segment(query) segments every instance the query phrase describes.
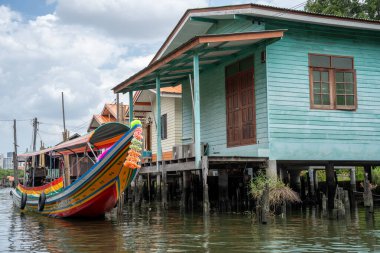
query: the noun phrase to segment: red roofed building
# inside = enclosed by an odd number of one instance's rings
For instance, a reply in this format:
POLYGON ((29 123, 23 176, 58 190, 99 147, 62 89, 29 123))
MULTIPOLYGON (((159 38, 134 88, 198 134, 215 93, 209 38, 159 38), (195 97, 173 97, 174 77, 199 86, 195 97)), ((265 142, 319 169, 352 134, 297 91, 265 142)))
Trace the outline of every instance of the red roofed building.
MULTIPOLYGON (((87 131, 89 132, 95 129, 101 125, 107 123, 112 122, 116 122, 117 120, 117 106, 116 104, 112 104, 106 103, 108 104, 105 104, 101 113, 102 114, 97 115, 93 115, 92 119, 90 123, 87 131)), ((121 115, 125 115, 123 117, 123 122, 126 123, 127 121, 126 112, 129 106, 125 105, 121 105, 120 112, 121 115)))

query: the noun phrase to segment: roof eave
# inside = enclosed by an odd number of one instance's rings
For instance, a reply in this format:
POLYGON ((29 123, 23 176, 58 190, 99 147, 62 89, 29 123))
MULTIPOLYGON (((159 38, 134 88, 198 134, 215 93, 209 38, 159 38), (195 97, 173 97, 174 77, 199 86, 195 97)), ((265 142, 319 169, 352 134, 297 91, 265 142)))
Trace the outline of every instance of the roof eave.
POLYGON ((223 34, 203 35, 194 37, 184 44, 171 52, 167 55, 154 62, 153 64, 149 65, 132 76, 112 89, 116 93, 120 93, 124 91, 130 84, 134 83, 142 78, 147 75, 152 73, 162 66, 168 63, 177 57, 188 51, 201 44, 220 42, 227 41, 241 41, 251 39, 260 39, 279 38, 283 37, 285 30, 267 30, 265 31, 253 32, 241 33, 223 34))

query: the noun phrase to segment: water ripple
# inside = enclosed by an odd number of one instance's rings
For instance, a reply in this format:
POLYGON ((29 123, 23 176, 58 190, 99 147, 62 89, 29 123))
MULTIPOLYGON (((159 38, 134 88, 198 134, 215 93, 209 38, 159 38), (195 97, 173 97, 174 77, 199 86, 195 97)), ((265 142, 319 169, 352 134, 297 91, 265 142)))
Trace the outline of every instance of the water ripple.
POLYGON ((308 209, 301 211, 293 211, 284 219, 279 217, 271 220, 269 225, 260 225, 253 222, 249 216, 236 214, 213 214, 209 216, 204 216, 200 213, 185 214, 178 211, 170 211, 164 212, 155 206, 151 206, 151 211, 143 207, 139 209, 125 207, 123 216, 118 218, 114 215, 107 215, 105 219, 92 221, 54 219, 45 217, 32 213, 23 213, 13 207, 9 193, 9 189, 0 189, 0 252, 129 252, 380 252, 380 235, 378 210, 373 220, 366 220, 364 211, 360 209, 343 220, 338 221, 321 218, 314 209, 308 209))

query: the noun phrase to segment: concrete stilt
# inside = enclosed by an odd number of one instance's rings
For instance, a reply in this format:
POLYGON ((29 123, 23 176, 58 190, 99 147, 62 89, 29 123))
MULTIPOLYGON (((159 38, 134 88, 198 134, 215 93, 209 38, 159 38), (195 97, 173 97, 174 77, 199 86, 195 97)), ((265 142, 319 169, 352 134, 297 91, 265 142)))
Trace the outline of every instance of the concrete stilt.
POLYGON ((366 174, 365 172, 365 176, 363 184, 364 184, 364 191, 363 195, 364 205, 366 208, 366 216, 370 214, 371 215, 373 215, 373 198, 370 181, 369 181, 367 172, 366 174))
POLYGON ((162 174, 162 182, 161 186, 162 190, 162 205, 164 209, 167 209, 168 205, 167 207, 167 174, 165 169, 164 162, 163 162, 161 166, 162 174))
POLYGON ((203 210, 204 214, 209 214, 210 208, 209 200, 208 187, 207 179, 208 175, 209 165, 208 158, 207 156, 203 156, 202 159, 202 169, 203 187, 203 210))
POLYGON ((315 196, 315 187, 314 182, 315 184, 314 177, 314 169, 310 168, 308 169, 309 185, 310 190, 309 195, 309 197, 314 200, 315 196))
POLYGON ((313 176, 314 182, 314 186, 315 192, 317 192, 319 188, 318 181, 318 176, 317 172, 318 172, 317 170, 313 170, 313 174, 314 172, 313 176))
POLYGON ((140 203, 139 184, 139 180, 140 176, 141 175, 137 174, 134 180, 134 190, 133 195, 134 193, 134 203, 135 205, 139 205, 140 203))
POLYGON ((321 197, 319 188, 318 179, 318 170, 315 170, 314 168, 313 173, 314 184, 315 194, 315 199, 320 205, 321 201, 321 197))
POLYGON ((188 209, 188 201, 190 188, 190 171, 183 171, 182 174, 182 185, 181 202, 181 207, 185 209, 185 210, 188 209))
POLYGON ((350 171, 350 181, 351 191, 355 192, 356 190, 356 170, 357 169, 353 168, 350 171))
POLYGON ((332 163, 328 163, 326 167, 325 166, 326 174, 327 192, 328 200, 328 204, 327 206, 329 210, 333 210, 334 208, 334 201, 336 185, 335 179, 334 166, 332 163))
POLYGON ((300 171, 296 170, 291 170, 289 171, 290 175, 290 187, 297 192, 300 192, 301 190, 301 186, 300 171))
POLYGON ((279 167, 279 179, 286 184, 287 182, 287 172, 285 168, 281 167, 280 169, 279 167))
POLYGON ((228 188, 228 174, 226 169, 220 169, 218 174, 218 178, 219 198, 219 210, 223 212, 223 211, 227 211, 229 208, 228 188))
POLYGON ((158 175, 157 173, 156 180, 156 201, 160 201, 161 199, 161 176, 160 171, 158 175))
POLYGON ((305 177, 301 176, 303 177, 300 177, 301 187, 300 196, 302 201, 303 200, 306 198, 306 186, 307 182, 305 182, 305 177))
POLYGON ((368 178, 369 182, 372 182, 372 166, 368 165, 365 165, 364 168, 364 172, 368 174, 368 178))
POLYGON ((267 164, 266 173, 267 177, 277 179, 277 161, 275 160, 268 160, 267 164))

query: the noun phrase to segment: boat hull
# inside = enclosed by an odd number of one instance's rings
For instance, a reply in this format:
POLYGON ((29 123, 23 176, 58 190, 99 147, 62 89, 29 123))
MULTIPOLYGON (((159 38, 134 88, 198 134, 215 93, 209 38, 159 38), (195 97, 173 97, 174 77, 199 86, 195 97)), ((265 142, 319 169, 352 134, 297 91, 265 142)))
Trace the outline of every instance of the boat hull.
MULTIPOLYGON (((51 191, 47 194, 44 209, 40 211, 38 209, 39 197, 42 192, 33 191, 33 194, 28 194, 28 196, 25 208, 26 210, 40 213, 40 214, 54 217, 87 217, 91 218, 103 215, 114 208, 121 194, 129 185, 138 171, 138 169, 131 169, 123 165, 127 156, 127 152, 133 136, 134 127, 127 133, 114 145, 103 159, 95 164, 91 169, 69 186, 58 191, 51 191)), ((22 194, 31 191, 27 191, 22 187, 18 187, 12 190, 12 196, 14 204, 20 208, 22 194)), ((42 191, 47 192, 47 188, 42 191)))

